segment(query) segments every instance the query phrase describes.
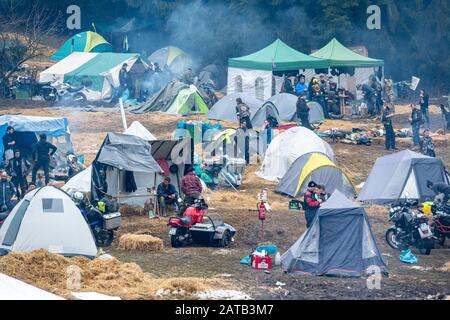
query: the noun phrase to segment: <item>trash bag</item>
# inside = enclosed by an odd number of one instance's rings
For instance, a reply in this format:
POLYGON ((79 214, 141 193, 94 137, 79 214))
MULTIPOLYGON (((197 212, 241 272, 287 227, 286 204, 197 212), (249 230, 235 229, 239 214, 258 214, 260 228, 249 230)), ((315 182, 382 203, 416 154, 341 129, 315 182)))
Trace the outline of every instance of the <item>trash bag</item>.
POLYGON ((407 250, 402 251, 399 258, 401 262, 412 264, 417 263, 418 261, 417 257, 412 253, 410 249, 405 249, 407 250))

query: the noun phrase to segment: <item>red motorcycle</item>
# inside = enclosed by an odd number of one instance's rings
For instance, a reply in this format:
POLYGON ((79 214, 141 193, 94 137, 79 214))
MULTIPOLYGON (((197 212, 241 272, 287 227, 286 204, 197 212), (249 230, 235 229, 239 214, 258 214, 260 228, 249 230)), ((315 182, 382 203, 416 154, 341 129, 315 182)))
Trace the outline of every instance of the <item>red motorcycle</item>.
POLYGON ((168 224, 170 228, 169 233, 172 247, 177 248, 186 243, 192 242, 205 245, 218 245, 224 247, 228 247, 233 241, 233 237, 237 231, 232 226, 225 224, 221 218, 214 218, 204 215, 209 207, 203 199, 195 199, 193 204, 189 205, 184 211, 181 217, 170 217, 168 224))

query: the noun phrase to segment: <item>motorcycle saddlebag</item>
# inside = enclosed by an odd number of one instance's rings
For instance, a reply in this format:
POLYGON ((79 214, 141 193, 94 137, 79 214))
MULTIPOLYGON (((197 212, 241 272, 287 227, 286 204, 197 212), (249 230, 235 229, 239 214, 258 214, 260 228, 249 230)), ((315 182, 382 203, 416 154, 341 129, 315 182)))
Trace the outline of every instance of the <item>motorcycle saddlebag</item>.
POLYGON ((119 228, 121 225, 121 216, 120 212, 115 212, 113 213, 104 214, 103 216, 104 224, 104 228, 108 230, 111 230, 119 228))

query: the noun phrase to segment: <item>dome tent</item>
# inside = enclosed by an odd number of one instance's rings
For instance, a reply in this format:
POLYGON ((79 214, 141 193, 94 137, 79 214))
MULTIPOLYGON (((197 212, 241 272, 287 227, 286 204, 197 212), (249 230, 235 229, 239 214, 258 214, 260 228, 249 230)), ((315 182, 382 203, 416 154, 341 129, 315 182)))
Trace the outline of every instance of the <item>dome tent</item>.
MULTIPOLYGON (((269 98, 263 105, 270 104, 275 106, 279 112, 279 116, 282 121, 294 122, 298 122, 299 120, 297 116, 297 103, 298 97, 292 94, 286 93, 280 93, 269 98)), ((309 115, 309 119, 310 123, 322 123, 325 119, 324 113, 321 105, 316 102, 310 101, 306 103, 310 109, 309 115)))
POLYGON ((247 104, 250 109, 252 117, 258 110, 261 106, 262 102, 254 97, 253 95, 245 93, 232 93, 234 94, 227 95, 214 104, 206 115, 207 119, 226 121, 237 122, 236 109, 236 99, 241 98, 244 103, 247 104))
POLYGON ((50 60, 61 60, 68 56, 73 52, 113 52, 113 48, 102 36, 97 33, 90 31, 79 33, 73 36, 69 39, 51 56, 50 60))
POLYGON ((378 158, 375 163, 358 197, 358 201, 372 202, 378 204, 389 204, 405 198, 416 199, 420 201, 432 200, 435 196, 433 191, 427 188, 427 181, 449 183, 442 160, 430 157, 407 150, 378 158))
POLYGON ((320 208, 311 226, 294 244, 289 250, 282 255, 282 267, 284 271, 323 276, 359 277, 371 275, 371 267, 375 266, 385 275, 388 271, 387 266, 376 243, 364 208, 348 199, 340 191, 335 191, 332 195, 320 208))
POLYGON ((3 253, 12 252, 29 252, 39 249, 43 249, 66 256, 74 256, 83 255, 91 258, 95 258, 97 250, 92 233, 82 214, 70 197, 64 191, 52 186, 47 186, 32 190, 16 205, 7 218, 0 230, 0 249, 3 253))
POLYGON ((263 163, 260 169, 256 174, 262 178, 271 181, 277 181, 282 179, 291 166, 298 158, 307 153, 316 152, 326 154, 330 160, 334 162, 334 153, 330 145, 319 137, 312 131, 303 127, 297 126, 287 130, 274 138, 266 151, 263 163))
POLYGON ((350 180, 343 171, 332 162, 325 154, 313 152, 304 155, 298 158, 291 166, 279 183, 275 191, 276 192, 290 196, 295 197, 302 194, 306 191, 307 185, 310 181, 314 181, 319 184, 325 185, 327 192, 332 193, 337 189, 348 197, 356 197, 356 192, 353 185, 350 180))
POLYGON ((262 106, 252 115, 251 120, 253 126, 257 128, 264 128, 264 123, 267 119, 269 116, 274 118, 277 122, 279 125, 281 122, 277 108, 274 105, 270 104, 266 104, 262 106))
POLYGON ((191 57, 186 53, 182 50, 176 47, 170 46, 161 48, 152 53, 148 58, 152 63, 158 63, 159 67, 163 70, 166 68, 170 70, 174 74, 180 74, 187 70, 188 68, 193 66, 193 62, 191 57))

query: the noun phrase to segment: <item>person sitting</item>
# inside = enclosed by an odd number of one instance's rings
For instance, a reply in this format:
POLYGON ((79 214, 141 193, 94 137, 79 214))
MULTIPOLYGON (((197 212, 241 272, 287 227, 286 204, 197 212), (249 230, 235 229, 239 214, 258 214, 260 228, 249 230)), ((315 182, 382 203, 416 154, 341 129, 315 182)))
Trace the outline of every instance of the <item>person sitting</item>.
POLYGON ((427 127, 423 132, 423 136, 420 142, 420 150, 422 154, 431 157, 436 157, 436 155, 434 146, 433 141, 430 135, 430 131, 427 127))
POLYGON ((202 185, 200 180, 198 176, 196 176, 194 172, 196 170, 192 167, 189 167, 186 172, 181 181, 181 190, 185 196, 185 203, 188 204, 193 204, 195 199, 197 199, 200 197, 202 190, 202 185))
POLYGON ((158 202, 161 210, 162 216, 166 216, 167 211, 167 206, 177 206, 177 201, 178 195, 174 185, 171 184, 171 180, 169 177, 165 177, 163 182, 160 183, 157 188, 157 192, 158 202))
POLYGON ((85 169, 85 167, 82 163, 78 161, 78 157, 75 157, 77 156, 71 154, 71 155, 68 156, 68 164, 69 168, 68 173, 68 177, 70 178, 74 176, 79 173, 85 169))
POLYGON ((6 171, 2 171, 0 177, 0 219, 4 221, 10 212, 14 207, 15 203, 12 199, 16 192, 15 188, 13 184, 9 179, 9 177, 6 171))

